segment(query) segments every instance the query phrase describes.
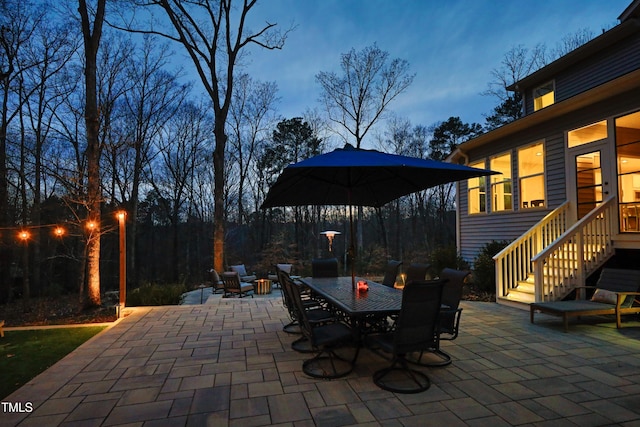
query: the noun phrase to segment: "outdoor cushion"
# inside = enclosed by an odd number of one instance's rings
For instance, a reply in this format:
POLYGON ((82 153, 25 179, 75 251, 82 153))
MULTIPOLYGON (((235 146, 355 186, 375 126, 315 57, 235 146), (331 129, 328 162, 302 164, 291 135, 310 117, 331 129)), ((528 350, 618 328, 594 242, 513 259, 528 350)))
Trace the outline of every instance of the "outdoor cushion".
POLYGON ((603 289, 596 289, 590 301, 612 304, 617 304, 617 292, 610 291, 603 289))
POLYGON ((230 267, 232 271, 233 271, 237 272, 239 276, 246 276, 248 275, 244 264, 239 264, 241 265, 235 265, 230 267))

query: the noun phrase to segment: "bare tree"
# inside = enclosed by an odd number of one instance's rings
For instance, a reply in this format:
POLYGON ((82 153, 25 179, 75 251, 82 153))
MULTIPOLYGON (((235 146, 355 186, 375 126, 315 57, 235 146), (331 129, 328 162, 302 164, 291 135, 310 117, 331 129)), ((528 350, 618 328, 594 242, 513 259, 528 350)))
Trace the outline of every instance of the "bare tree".
POLYGON ((272 82, 262 82, 254 80, 246 73, 237 78, 233 93, 228 124, 230 146, 229 157, 237 168, 239 173, 238 192, 238 225, 242 226, 245 221, 245 205, 247 201, 248 179, 251 168, 257 154, 258 143, 268 137, 267 132, 274 119, 274 109, 277 98, 277 85, 272 82))
POLYGON ((170 264, 173 269, 171 273, 173 280, 178 281, 180 269, 179 250, 179 222, 185 218, 185 208, 190 191, 190 185, 194 179, 194 173, 205 158, 203 153, 207 148, 210 133, 210 129, 207 125, 207 116, 203 109, 191 103, 184 103, 167 122, 157 142, 156 148, 158 155, 154 162, 147 167, 146 171, 149 182, 157 194, 162 195, 161 201, 172 226, 172 260, 170 264))
POLYGON ((165 32, 154 29, 143 30, 127 27, 128 30, 160 35, 168 38, 181 44, 192 61, 203 85, 212 102, 215 124, 214 128, 215 146, 213 153, 214 177, 214 243, 213 258, 214 268, 220 271, 224 270, 225 206, 225 151, 227 143, 227 121, 235 80, 235 71, 248 47, 252 45, 267 49, 281 49, 290 30, 282 32, 277 31, 277 24, 268 22, 257 30, 253 31, 247 28, 247 19, 258 0, 243 0, 238 7, 233 0, 206 1, 196 0, 135 0, 136 5, 153 6, 162 8, 174 32, 165 32))
POLYGON ((397 58, 389 61, 389 53, 382 50, 375 44, 358 52, 353 49, 346 54, 342 54, 340 64, 342 71, 341 76, 334 72, 321 72, 316 75, 316 79, 321 86, 322 91, 321 98, 331 120, 339 125, 355 138, 356 145, 359 149, 363 139, 385 110, 390 102, 407 89, 414 79, 414 74, 409 74, 409 65, 407 61, 397 58))

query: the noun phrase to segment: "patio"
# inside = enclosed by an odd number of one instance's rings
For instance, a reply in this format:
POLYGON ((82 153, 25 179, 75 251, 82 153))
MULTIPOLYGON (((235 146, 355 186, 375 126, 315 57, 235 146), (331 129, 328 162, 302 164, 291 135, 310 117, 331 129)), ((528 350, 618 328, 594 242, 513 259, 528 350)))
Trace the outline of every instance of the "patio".
POLYGON ((558 318, 541 314, 531 326, 527 312, 491 303, 465 302, 459 339, 441 345, 454 358, 451 366, 427 370, 433 384, 427 392, 411 395, 398 395, 381 390, 372 383, 371 373, 387 362, 368 350, 361 351, 356 370, 346 378, 330 381, 315 380, 302 375, 301 362, 310 355, 295 353, 289 345, 297 337, 281 331, 288 318, 276 291, 269 296, 238 299, 209 298, 205 304, 128 309, 131 314, 85 344, 3 401, 8 402, 33 402, 33 413, 2 413, 0 425, 41 426, 112 426, 116 425, 147 426, 242 426, 285 425, 294 426, 395 425, 499 426, 506 425, 625 425, 640 425, 640 321, 625 322, 623 329, 616 330, 614 320, 571 324, 569 333, 564 333, 558 318))

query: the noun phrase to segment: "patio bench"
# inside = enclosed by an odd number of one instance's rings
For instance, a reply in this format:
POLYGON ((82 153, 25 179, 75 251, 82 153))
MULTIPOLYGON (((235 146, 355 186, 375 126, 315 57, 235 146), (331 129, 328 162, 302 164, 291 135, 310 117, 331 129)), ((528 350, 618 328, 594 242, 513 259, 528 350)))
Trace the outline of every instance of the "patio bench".
POLYGON ((609 268, 604 268, 601 273, 596 286, 585 286, 576 288, 576 300, 542 302, 530 303, 530 321, 534 324, 534 313, 539 312, 563 317, 564 332, 568 332, 568 322, 570 317, 605 315, 616 315, 616 327, 621 329, 621 314, 635 314, 640 313, 640 303, 637 298, 640 294, 640 270, 632 270, 609 268), (596 289, 591 300, 578 299, 580 289, 596 289))

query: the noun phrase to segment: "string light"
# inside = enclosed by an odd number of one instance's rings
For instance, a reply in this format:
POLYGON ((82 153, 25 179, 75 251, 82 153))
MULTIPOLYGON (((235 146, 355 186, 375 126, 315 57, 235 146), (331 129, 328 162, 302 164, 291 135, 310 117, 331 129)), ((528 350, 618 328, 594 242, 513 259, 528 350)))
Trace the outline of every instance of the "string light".
POLYGON ((66 232, 66 231, 63 227, 59 226, 57 226, 54 230, 54 235, 57 237, 62 237, 66 232))
POLYGON ((30 237, 30 233, 26 230, 21 230, 18 234, 19 239, 24 240, 22 241, 27 241, 30 237))

